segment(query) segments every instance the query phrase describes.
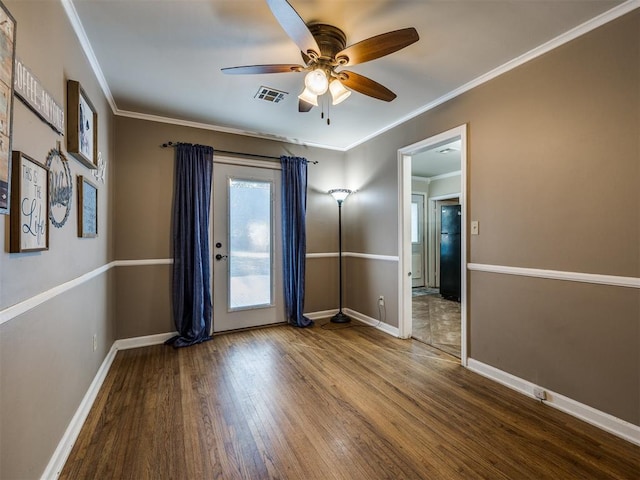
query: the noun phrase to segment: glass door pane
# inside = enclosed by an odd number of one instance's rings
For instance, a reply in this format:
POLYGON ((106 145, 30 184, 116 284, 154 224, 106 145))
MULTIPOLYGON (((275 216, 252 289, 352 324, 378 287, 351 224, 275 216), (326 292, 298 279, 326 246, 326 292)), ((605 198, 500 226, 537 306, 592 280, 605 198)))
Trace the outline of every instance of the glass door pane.
POLYGON ((229 253, 228 283, 229 287, 229 310, 257 308, 273 305, 273 264, 272 257, 273 231, 272 208, 272 182, 253 180, 230 178, 229 183, 229 205, 228 209, 229 253))

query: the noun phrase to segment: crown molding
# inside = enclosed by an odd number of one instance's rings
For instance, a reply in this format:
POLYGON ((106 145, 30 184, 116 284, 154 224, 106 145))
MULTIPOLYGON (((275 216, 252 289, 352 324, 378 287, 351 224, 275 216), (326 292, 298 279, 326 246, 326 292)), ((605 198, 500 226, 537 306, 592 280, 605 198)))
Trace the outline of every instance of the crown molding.
POLYGON ((102 90, 114 114, 116 113, 117 107, 102 70, 92 48, 83 26, 78 15, 72 0, 60 0, 61 3, 91 67, 102 90))

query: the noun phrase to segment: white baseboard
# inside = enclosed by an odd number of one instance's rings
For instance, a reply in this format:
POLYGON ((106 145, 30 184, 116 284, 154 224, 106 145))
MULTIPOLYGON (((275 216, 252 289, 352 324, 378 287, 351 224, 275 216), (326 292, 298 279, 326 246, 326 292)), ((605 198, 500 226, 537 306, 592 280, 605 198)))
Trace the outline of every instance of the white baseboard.
POLYGON ((330 310, 320 311, 314 312, 304 313, 305 316, 310 319, 316 321, 314 320, 319 320, 325 318, 329 318, 336 314, 338 311, 338 309, 334 309, 330 310))
POLYGON ((533 392, 535 387, 545 389, 547 399, 542 402, 548 405, 584 421, 623 439, 640 446, 640 426, 635 425, 559 394, 486 364, 473 359, 469 357, 467 366, 470 370, 530 397, 535 398, 533 392))
POLYGON ((117 352, 114 344, 103 361, 76 412, 72 418, 66 430, 40 479, 42 480, 52 480, 58 478, 83 426, 109 370, 117 352))
POLYGON ((381 331, 395 337, 399 337, 399 331, 398 327, 394 327, 371 317, 365 315, 359 312, 349 309, 344 309, 345 313, 349 316, 362 322, 366 324, 376 328, 381 331))
POLYGON ((163 344, 167 340, 178 334, 177 332, 170 332, 168 333, 160 334, 116 340, 113 347, 117 350, 124 350, 149 346, 163 344))
POLYGON ((175 335, 176 333, 161 334, 120 340, 115 341, 100 367, 89 388, 74 415, 41 477, 41 480, 53 480, 58 478, 83 426, 118 351, 128 349, 160 344, 175 335))

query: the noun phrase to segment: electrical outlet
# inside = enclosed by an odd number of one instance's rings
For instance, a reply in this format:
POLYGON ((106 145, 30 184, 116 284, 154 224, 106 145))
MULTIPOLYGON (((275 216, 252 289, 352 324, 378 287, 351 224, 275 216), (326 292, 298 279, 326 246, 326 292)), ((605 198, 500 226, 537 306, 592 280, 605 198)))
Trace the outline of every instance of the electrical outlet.
POLYGON ((380 306, 384 306, 384 296, 380 295, 378 299, 378 305, 380 306))
POLYGON ((98 334, 94 334, 93 337, 93 350, 94 352, 97 351, 98 346, 97 335, 98 334))
POLYGON ((534 387, 533 390, 534 397, 542 401, 546 400, 547 396, 545 390, 539 387, 534 387))

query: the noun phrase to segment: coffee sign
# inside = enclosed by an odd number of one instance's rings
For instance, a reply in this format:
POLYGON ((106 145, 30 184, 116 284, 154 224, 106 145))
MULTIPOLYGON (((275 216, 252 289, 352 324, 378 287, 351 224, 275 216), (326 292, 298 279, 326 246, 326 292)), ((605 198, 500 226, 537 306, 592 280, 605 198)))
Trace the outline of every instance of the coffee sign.
POLYGON ((59 134, 64 134, 65 119, 63 109, 43 87, 40 82, 30 70, 24 65, 20 59, 16 58, 15 63, 14 91, 19 98, 36 114, 55 131, 59 134))

